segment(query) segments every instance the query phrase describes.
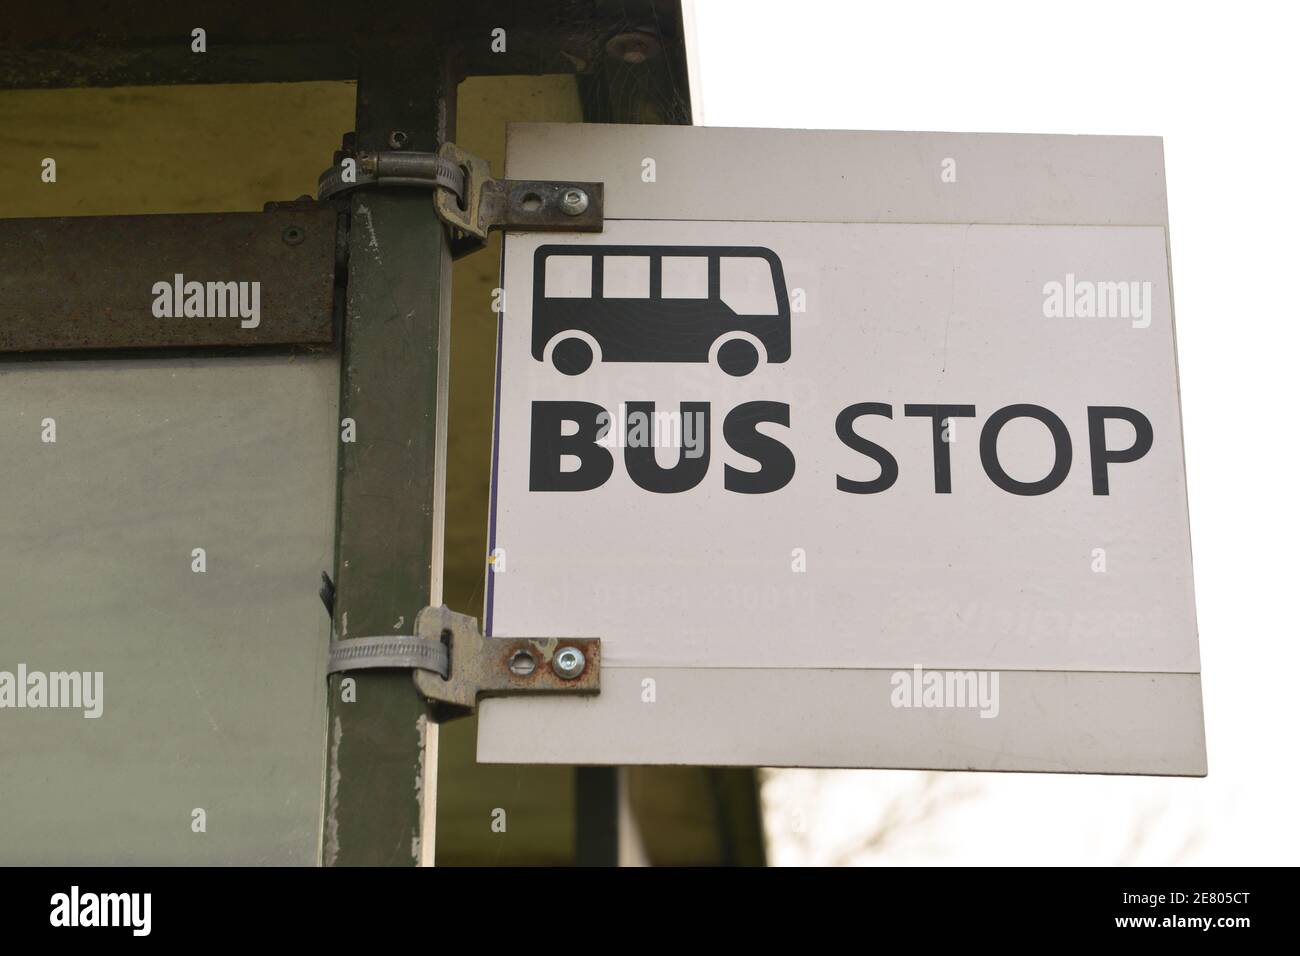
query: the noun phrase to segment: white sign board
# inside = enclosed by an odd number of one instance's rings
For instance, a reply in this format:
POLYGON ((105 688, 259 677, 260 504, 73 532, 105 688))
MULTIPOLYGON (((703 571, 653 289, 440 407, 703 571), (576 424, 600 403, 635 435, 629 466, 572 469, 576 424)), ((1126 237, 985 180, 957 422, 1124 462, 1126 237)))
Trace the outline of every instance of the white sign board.
POLYGON ((483 703, 478 754, 483 761, 890 767, 1202 775, 1206 767, 1174 337, 1161 143, 1158 139, 525 125, 510 129, 509 176, 604 181, 607 223, 601 235, 508 235, 506 242, 486 622, 493 636, 575 635, 603 637, 602 691, 597 698, 497 699, 483 703))

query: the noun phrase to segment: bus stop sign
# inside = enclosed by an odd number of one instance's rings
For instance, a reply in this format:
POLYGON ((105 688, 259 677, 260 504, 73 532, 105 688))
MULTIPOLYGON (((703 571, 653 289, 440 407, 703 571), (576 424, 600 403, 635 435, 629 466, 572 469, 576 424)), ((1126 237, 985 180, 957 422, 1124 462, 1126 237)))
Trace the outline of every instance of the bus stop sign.
POLYGON ((527 125, 510 127, 507 175, 605 182, 606 224, 602 234, 506 234, 485 613, 486 634, 602 636, 602 692, 593 698, 493 699, 482 704, 478 757, 487 762, 832 766, 1204 775, 1206 767, 1175 349, 1161 140, 1149 138, 527 125))

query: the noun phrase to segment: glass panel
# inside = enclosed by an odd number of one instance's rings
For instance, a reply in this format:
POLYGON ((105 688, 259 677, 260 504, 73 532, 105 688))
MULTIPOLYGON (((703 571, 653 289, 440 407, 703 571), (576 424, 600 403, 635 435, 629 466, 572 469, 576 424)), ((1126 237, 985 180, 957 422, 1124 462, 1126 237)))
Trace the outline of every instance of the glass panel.
POLYGON ((325 677, 330 622, 317 594, 321 571, 332 569, 338 424, 338 361, 336 355, 283 357, 168 358, 3 363, 0 369, 0 486, 5 489, 5 533, 0 552, 0 695, 7 674, 48 674, 88 675, 94 705, 29 707, 0 710, 0 861, 6 864, 313 864, 318 856, 323 781, 325 677))

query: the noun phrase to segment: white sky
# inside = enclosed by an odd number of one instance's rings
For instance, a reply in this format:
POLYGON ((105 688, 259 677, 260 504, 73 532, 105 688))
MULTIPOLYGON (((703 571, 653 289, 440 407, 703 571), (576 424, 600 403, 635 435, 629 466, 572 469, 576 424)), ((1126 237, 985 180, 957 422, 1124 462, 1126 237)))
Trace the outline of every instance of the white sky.
POLYGON ((1162 135, 1165 143, 1175 295, 1210 775, 1206 780, 858 771, 777 772, 766 790, 773 862, 1258 864, 1297 862, 1296 680, 1299 681, 1295 416, 1299 310, 1288 290, 1297 275, 1300 162, 1295 98, 1300 89, 1296 8, 1280 3, 1097 2, 1065 3, 695 0, 697 122, 713 126, 1162 135), (883 838, 876 832, 886 814, 899 822, 883 838))

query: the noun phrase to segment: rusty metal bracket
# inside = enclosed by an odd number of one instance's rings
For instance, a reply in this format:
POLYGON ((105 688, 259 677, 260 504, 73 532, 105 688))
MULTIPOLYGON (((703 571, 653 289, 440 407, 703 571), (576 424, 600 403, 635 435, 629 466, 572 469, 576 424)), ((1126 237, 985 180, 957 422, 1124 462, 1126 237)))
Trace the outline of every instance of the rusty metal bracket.
POLYGON ((448 676, 425 670, 414 670, 415 685, 435 706, 435 719, 440 722, 473 712, 480 697, 543 694, 593 695, 599 693, 601 644, 600 638, 484 638, 476 618, 441 607, 422 609, 416 620, 416 636, 439 640, 449 648, 450 663, 448 676))
POLYGON ((431 189, 435 212, 450 227, 452 256, 458 258, 483 247, 492 228, 515 231, 598 232, 603 230, 603 183, 494 179, 488 162, 451 143, 444 143, 436 153, 393 150, 337 154, 338 162, 319 176, 317 196, 324 201, 360 186, 401 186, 431 189), (346 161, 355 164, 346 179, 342 167, 346 161))
POLYGON ((489 163, 451 143, 444 143, 437 154, 440 158, 465 170, 465 189, 461 197, 449 188, 438 187, 433 198, 437 213, 453 230, 453 256, 459 256, 483 247, 491 229, 543 232, 599 232, 603 230, 603 183, 494 179, 489 163))
POLYGON ((472 713, 482 697, 545 694, 593 695, 599 693, 601 642, 599 638, 485 638, 476 618, 441 607, 425 607, 417 616, 414 635, 390 635, 339 639, 332 644, 328 667, 329 672, 379 668, 411 669, 416 689, 434 705, 434 720, 441 722, 472 713))

